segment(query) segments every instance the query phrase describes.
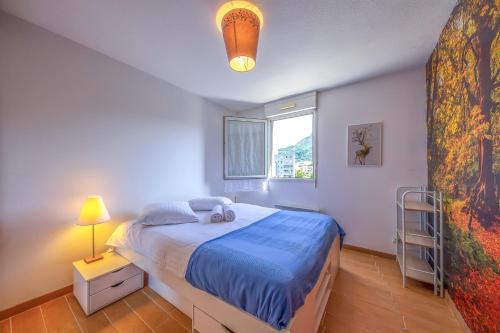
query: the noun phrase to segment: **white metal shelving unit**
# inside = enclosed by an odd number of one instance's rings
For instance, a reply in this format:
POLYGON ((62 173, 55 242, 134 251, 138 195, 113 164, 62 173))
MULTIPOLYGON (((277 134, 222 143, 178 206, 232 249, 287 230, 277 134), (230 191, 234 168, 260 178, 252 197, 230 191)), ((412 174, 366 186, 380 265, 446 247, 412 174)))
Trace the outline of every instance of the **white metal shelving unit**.
POLYGON ((403 287, 406 287, 406 278, 410 278, 434 285, 434 294, 443 297, 444 290, 443 281, 443 224, 442 193, 428 189, 424 186, 399 186, 396 191, 397 231, 397 255, 396 259, 399 264, 403 277, 403 287))

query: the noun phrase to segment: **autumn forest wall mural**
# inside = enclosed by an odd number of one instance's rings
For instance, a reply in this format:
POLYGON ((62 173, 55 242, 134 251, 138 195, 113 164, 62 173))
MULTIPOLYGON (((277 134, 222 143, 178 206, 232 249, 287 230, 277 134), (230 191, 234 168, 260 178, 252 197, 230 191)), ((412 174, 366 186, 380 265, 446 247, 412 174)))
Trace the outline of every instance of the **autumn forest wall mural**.
POLYGON ((459 0, 451 15, 427 64, 427 85, 428 157, 429 185, 442 191, 445 195, 446 239, 445 273, 451 297, 471 330, 476 333, 500 332, 500 228, 499 205, 500 163, 500 47, 499 26, 500 0, 459 0))

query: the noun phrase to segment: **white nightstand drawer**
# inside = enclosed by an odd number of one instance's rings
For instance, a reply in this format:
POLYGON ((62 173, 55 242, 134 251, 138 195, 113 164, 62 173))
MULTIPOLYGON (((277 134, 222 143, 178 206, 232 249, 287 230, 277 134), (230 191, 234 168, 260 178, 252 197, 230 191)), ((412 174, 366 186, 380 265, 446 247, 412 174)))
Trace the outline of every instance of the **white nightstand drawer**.
POLYGON ((196 307, 194 307, 193 314, 193 324, 194 332, 203 333, 233 333, 233 331, 226 327, 215 319, 196 307))
POLYGON ((118 283, 128 279, 142 272, 141 270, 134 265, 131 264, 121 268, 99 277, 89 281, 89 294, 92 295, 97 293, 118 283))
POLYGON ((93 295, 89 295, 89 312, 92 313, 97 310, 137 290, 143 287, 143 276, 141 271, 141 273, 128 279, 118 283, 93 295))

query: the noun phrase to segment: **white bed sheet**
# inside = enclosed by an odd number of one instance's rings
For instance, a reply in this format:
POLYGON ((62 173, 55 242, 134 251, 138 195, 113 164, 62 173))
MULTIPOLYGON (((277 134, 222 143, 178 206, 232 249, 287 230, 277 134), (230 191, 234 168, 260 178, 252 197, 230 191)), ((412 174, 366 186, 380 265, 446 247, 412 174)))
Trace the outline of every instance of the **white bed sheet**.
MULTIPOLYGON (((232 222, 214 223, 188 223, 172 225, 150 226, 144 226, 140 224, 134 224, 135 220, 125 222, 119 225, 110 237, 106 244, 113 247, 130 249, 153 261, 161 268, 170 271, 180 278, 184 278, 188 263, 192 254, 197 247, 205 242, 254 223, 278 211, 278 209, 240 203, 231 205, 236 214, 236 220, 232 222)), ((196 212, 201 221, 206 221, 210 212, 196 212)))

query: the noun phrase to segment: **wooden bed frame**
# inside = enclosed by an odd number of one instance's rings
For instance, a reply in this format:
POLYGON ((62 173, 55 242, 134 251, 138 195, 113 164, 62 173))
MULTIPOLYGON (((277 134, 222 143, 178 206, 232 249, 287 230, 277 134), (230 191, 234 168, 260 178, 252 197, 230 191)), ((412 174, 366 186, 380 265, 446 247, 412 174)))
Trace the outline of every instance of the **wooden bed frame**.
POLYGON ((204 318, 209 318, 211 327, 217 326, 218 328, 206 330, 211 332, 244 333, 292 333, 317 332, 320 324, 338 271, 340 260, 340 239, 338 235, 333 243, 317 283, 306 298, 305 303, 297 312, 287 328, 279 331, 265 322, 242 310, 229 304, 218 298, 192 286, 188 282, 165 270, 158 269, 150 260, 128 249, 116 248, 116 251, 149 274, 149 286, 159 294, 187 315, 193 319, 193 332, 206 333, 201 329, 196 329, 198 317, 202 322, 204 318))

